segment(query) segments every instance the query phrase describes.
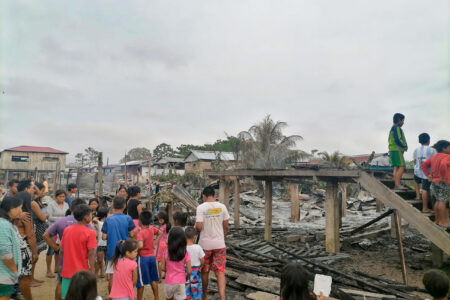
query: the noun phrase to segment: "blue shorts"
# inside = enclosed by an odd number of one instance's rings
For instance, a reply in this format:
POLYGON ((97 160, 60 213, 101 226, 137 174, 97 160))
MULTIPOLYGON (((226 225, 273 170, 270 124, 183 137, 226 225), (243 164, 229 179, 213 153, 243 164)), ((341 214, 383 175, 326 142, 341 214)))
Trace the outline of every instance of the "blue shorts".
POLYGON ((193 268, 192 266, 192 272, 189 278, 189 280, 186 284, 186 294, 187 298, 185 299, 202 299, 203 295, 202 286, 202 281, 200 267, 198 267, 194 266, 193 268))
POLYGON ((138 269, 138 280, 136 286, 138 288, 142 287, 149 284, 154 281, 159 281, 157 268, 156 263, 156 256, 144 257, 139 256, 137 259, 138 266, 137 271, 138 269))

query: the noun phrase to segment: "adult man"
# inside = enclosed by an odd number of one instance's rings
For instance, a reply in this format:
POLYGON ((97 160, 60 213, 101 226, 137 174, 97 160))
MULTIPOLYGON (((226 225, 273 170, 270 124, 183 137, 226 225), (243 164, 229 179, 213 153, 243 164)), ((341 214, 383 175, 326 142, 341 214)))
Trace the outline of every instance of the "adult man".
POLYGON ((228 232, 228 223, 229 215, 225 205, 215 201, 215 190, 211 187, 206 187, 202 193, 203 203, 197 207, 195 228, 200 232, 200 237, 199 244, 203 249, 205 253, 204 261, 204 265, 202 269, 203 293, 203 300, 207 299, 207 292, 209 273, 212 269, 215 273, 217 280, 220 298, 221 300, 225 300, 225 290, 226 286, 225 273, 226 254, 225 237, 228 232))
POLYGON ((67 187, 67 193, 66 197, 65 202, 68 203, 69 207, 70 207, 72 202, 74 198, 71 196, 77 192, 77 185, 75 184, 69 184, 67 187))

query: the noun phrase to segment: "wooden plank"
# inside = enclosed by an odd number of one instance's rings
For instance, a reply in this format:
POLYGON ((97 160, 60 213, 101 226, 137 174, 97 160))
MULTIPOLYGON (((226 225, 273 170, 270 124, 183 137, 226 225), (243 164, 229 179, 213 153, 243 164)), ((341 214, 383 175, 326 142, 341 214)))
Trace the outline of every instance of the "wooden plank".
POLYGON ((298 184, 292 183, 290 183, 289 186, 290 195, 291 203, 291 221, 295 223, 299 222, 300 218, 300 210, 299 195, 299 191, 298 184))
POLYGON ((237 178, 235 178, 234 183, 234 197, 235 201, 234 212, 234 228, 240 228, 240 186, 239 179, 237 178))
POLYGON ((326 219, 326 231, 325 229, 326 237, 326 251, 332 253, 336 253, 340 251, 339 230, 339 211, 340 209, 337 197, 338 182, 327 182, 326 191, 325 207, 326 219))
POLYGON ((362 171, 359 180, 362 187, 374 195, 388 206, 399 211, 402 218, 404 219, 438 247, 450 256, 450 234, 439 228, 418 210, 409 204, 403 199, 380 182, 375 178, 362 171))
POLYGON ((279 278, 271 277, 264 277, 249 273, 245 273, 241 275, 235 281, 239 283, 253 288, 259 290, 275 294, 279 294, 280 283, 280 279, 279 278))
POLYGON ((269 293, 260 291, 258 291, 256 292, 250 293, 245 296, 249 299, 260 300, 278 300, 280 297, 274 294, 269 293))
POLYGON ((363 296, 376 298, 391 299, 397 299, 397 297, 392 295, 381 294, 363 291, 355 290, 351 289, 347 289, 341 288, 342 291, 348 294, 363 296))
POLYGON ((402 241, 402 237, 401 220, 400 215, 397 210, 394 211, 395 223, 396 233, 398 241, 398 246, 400 258, 401 259, 402 271, 403 280, 405 285, 408 285, 408 281, 406 265, 404 250, 402 241))
POLYGON ((270 181, 266 181, 265 184, 265 228, 264 239, 267 241, 272 241, 272 182, 270 181))
POLYGON ((298 169, 278 170, 266 170, 244 169, 237 169, 233 170, 204 170, 204 176, 215 177, 233 176, 248 177, 276 177, 283 178, 292 177, 303 178, 301 177, 309 178, 316 177, 325 178, 329 177, 334 178, 358 178, 361 171, 357 170, 333 170, 329 169, 309 170, 298 169))

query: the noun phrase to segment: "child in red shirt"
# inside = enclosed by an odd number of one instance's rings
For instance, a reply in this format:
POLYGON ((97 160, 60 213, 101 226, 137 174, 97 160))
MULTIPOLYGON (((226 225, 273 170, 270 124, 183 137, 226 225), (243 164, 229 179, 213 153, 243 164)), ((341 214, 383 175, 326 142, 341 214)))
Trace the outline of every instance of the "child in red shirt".
POLYGON ((437 151, 438 153, 420 165, 424 173, 432 183, 432 188, 433 194, 436 199, 435 210, 435 223, 444 229, 448 228, 448 211, 447 206, 449 201, 450 193, 448 165, 446 166, 450 152, 450 142, 445 140, 440 140, 433 146, 437 151))
POLYGON ((94 251, 97 246, 96 236, 94 231, 85 226, 90 223, 92 218, 92 213, 88 205, 82 204, 75 208, 73 215, 78 222, 78 223, 70 226, 65 229, 63 237, 60 244, 60 250, 63 257, 63 263, 61 272, 62 282, 62 299, 65 298, 72 276, 77 272, 81 270, 89 270, 94 273, 95 271, 95 255, 94 251))
POLYGON ((138 265, 138 281, 136 285, 137 289, 137 300, 143 300, 144 286, 150 284, 151 284, 152 289, 155 299, 159 299, 158 290, 158 270, 156 264, 156 258, 154 248, 154 237, 156 234, 156 244, 158 244, 163 232, 150 225, 152 217, 151 213, 147 211, 143 211, 139 216, 139 222, 138 224, 141 229, 137 235, 138 247, 140 250, 137 261, 138 265))

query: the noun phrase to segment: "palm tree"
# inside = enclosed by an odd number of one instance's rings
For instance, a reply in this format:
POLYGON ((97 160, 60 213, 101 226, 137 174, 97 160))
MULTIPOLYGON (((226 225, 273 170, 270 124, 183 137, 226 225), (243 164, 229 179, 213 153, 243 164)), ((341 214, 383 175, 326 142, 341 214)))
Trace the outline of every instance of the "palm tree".
POLYGON ((344 156, 338 151, 336 151, 330 154, 324 151, 319 153, 318 154, 324 162, 325 164, 330 166, 333 167, 343 169, 347 168, 349 164, 348 159, 344 156))
POLYGON ((302 157, 304 152, 292 149, 298 141, 304 139, 298 135, 284 136, 282 130, 287 126, 287 122, 274 122, 268 114, 261 122, 253 126, 247 131, 243 131, 238 134, 237 151, 239 160, 243 166, 247 168, 264 169, 274 169, 285 168, 290 163, 302 157))

